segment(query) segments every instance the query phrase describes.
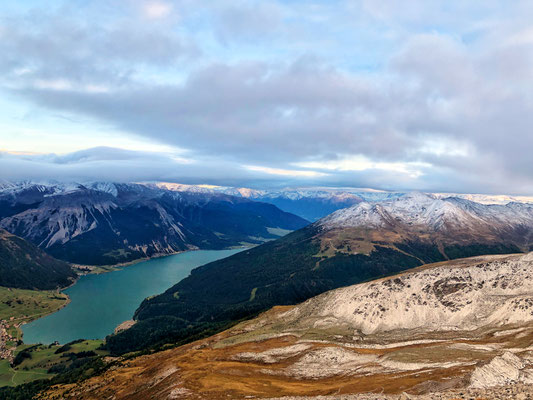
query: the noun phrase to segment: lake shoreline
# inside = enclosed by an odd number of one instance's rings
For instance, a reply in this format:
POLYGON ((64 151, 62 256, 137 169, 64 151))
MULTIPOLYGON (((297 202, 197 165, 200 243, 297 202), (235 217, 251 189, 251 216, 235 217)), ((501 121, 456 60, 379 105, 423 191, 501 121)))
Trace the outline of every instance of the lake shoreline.
POLYGON ((35 290, 11 288, 2 287, 4 296, 9 293, 8 299, 11 298, 14 300, 23 296, 23 303, 30 300, 36 304, 43 304, 42 301, 46 301, 47 298, 55 301, 49 303, 46 308, 52 308, 45 312, 36 309, 35 311, 41 311, 36 313, 28 313, 14 312, 10 315, 6 315, 0 318, 0 325, 13 330, 11 334, 4 332, 3 337, 0 341, 0 353, 2 353, 1 359, 12 359, 8 353, 14 354, 21 345, 24 345, 24 333, 22 327, 27 324, 52 314, 59 311, 68 305, 72 301, 66 293, 62 293, 59 289, 53 290, 35 290), (7 348, 7 340, 14 342, 22 341, 22 344, 7 348), (61 300, 60 304, 54 300, 61 300))
MULTIPOLYGON (((122 269, 139 263, 145 261, 184 253, 198 250, 200 249, 192 249, 183 251, 171 253, 171 254, 163 253, 148 257, 140 258, 132 261, 102 266, 85 265, 77 264, 71 264, 77 273, 77 277, 67 286, 56 289, 56 293, 60 293, 66 296, 65 303, 55 310, 45 314, 41 315, 36 318, 20 323, 17 329, 20 333, 20 340, 22 341, 22 345, 29 344, 24 342, 24 335, 22 327, 24 325, 53 314, 59 311, 72 302, 70 296, 64 292, 66 290, 74 286, 82 276, 93 274, 103 274, 115 271, 118 271, 122 269), (106 270, 92 271, 94 269, 103 268, 106 270), (90 271, 84 273, 87 269, 90 271)), ((39 289, 37 292, 41 292, 39 289)))
POLYGON ((205 249, 199 248, 180 251, 169 253, 157 253, 151 256, 115 264, 99 265, 71 264, 76 270, 81 272, 75 282, 66 287, 60 289, 61 291, 67 289, 77 282, 80 276, 91 274, 102 274, 115 271, 146 261, 180 254, 201 251, 222 251, 227 250, 248 249, 256 246, 242 246, 233 246, 222 249, 205 249))
MULTIPOLYGON (((192 249, 170 253, 159 253, 149 257, 145 257, 126 262, 101 266, 93 265, 71 264, 77 273, 77 277, 67 286, 56 289, 56 293, 60 293, 66 297, 65 303, 58 308, 48 313, 40 315, 37 318, 21 322, 17 329, 20 333, 20 337, 24 345, 29 343, 24 342, 24 336, 22 326, 53 314, 59 311, 71 303, 71 298, 65 291, 77 284, 81 277, 87 275, 98 275, 121 270, 139 263, 156 259, 187 253, 206 250, 209 251, 218 251, 250 248, 250 246, 235 246, 230 248, 218 250, 202 249, 192 249)), ((41 292, 39 289, 37 292, 41 292)))
POLYGON ((146 259, 138 259, 131 262, 116 265, 111 269, 97 273, 84 273, 70 286, 61 290, 62 296, 68 296, 68 302, 55 312, 44 315, 24 326, 24 343, 51 343, 57 340, 62 343, 81 338, 88 339, 101 339, 110 334, 123 322, 131 319, 134 312, 145 298, 160 294, 189 275, 193 269, 247 249, 248 245, 236 248, 220 250, 192 250, 160 255, 146 259), (149 263, 140 267, 135 266, 143 263, 149 263), (108 274, 104 272, 117 272, 114 274, 108 274))

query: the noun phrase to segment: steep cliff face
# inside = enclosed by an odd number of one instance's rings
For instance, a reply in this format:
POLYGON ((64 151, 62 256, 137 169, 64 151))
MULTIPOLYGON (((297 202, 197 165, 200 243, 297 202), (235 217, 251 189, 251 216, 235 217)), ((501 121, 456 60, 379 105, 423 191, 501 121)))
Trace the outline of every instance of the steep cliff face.
POLYGON ((27 183, 6 186, 0 192, 0 227, 25 238, 58 258, 81 264, 113 264, 158 254, 169 254, 179 251, 200 248, 221 248, 245 244, 256 244, 279 237, 279 232, 301 228, 308 222, 298 217, 282 211, 271 205, 216 193, 182 193, 171 191, 151 185, 102 183, 60 185, 56 184, 35 184, 27 183))

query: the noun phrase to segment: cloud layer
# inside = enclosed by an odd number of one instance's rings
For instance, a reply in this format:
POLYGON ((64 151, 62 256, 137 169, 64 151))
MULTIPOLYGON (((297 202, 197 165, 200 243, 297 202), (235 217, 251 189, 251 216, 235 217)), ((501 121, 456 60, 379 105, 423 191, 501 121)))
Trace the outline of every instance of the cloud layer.
MULTIPOLYGON (((201 7, 193 1, 151 1, 131 0, 108 6, 106 2, 93 2, 81 10, 66 3, 56 9, 16 9, 0 20, 1 89, 33 108, 98 120, 120 131, 186 150, 187 163, 179 164, 180 173, 169 172, 177 161, 170 156, 152 153, 126 160, 113 150, 114 159, 90 161, 113 165, 123 179, 167 178, 216 183, 271 184, 306 183, 445 191, 533 193, 533 167, 529 154, 533 144, 533 28, 531 3, 491 1, 461 3, 410 1, 375 2, 371 1, 298 2, 268 1, 214 1, 201 7)), ((35 162, 44 163, 60 174, 80 173, 88 161, 30 160, 4 154, 0 163, 23 162, 29 175, 35 162)))

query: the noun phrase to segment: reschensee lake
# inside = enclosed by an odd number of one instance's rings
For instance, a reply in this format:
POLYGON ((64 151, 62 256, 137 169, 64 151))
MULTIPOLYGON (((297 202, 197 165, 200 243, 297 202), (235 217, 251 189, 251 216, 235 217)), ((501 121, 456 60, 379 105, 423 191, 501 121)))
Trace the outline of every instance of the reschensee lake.
POLYGON ((192 251, 149 260, 132 265, 119 270, 102 274, 93 274, 82 276, 76 284, 64 291, 72 301, 61 310, 22 326, 24 343, 39 343, 48 344, 57 341, 63 344, 78 339, 102 339, 112 332, 121 322, 131 319, 135 310, 146 297, 161 293, 189 275, 192 269, 210 262, 227 257, 243 250, 208 250, 192 251))

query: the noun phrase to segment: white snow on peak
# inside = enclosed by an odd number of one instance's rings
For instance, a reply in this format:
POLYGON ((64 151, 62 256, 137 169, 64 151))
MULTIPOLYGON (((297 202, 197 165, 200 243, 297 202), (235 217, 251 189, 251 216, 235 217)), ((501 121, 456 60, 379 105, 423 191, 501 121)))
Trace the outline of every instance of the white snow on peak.
POLYGON ((498 195, 472 194, 438 193, 433 194, 438 198, 443 198, 454 197, 472 201, 477 203, 489 205, 490 204, 496 204, 503 205, 514 202, 521 203, 533 203, 533 196, 520 196, 498 195))
POLYGON ((317 222, 326 229, 355 227, 382 228, 399 224, 411 226, 416 225, 421 225, 438 230, 447 227, 454 226, 463 228, 473 228, 481 224, 487 226, 498 224, 505 226, 518 223, 533 224, 533 205, 526 204, 512 203, 505 205, 485 205, 462 199, 452 197, 440 198, 432 194, 414 192, 405 194, 397 198, 380 202, 364 202, 335 212, 317 222))
POLYGON ((87 187, 93 190, 111 194, 115 197, 117 197, 118 193, 118 189, 114 183, 106 182, 93 182, 88 184, 87 183, 87 187))
POLYGON ((211 193, 214 191, 214 187, 205 186, 201 185, 191 185, 175 183, 167 182, 157 182, 153 183, 141 183, 148 187, 153 187, 167 190, 177 192, 185 192, 206 193, 211 193))
MULTIPOLYGON (((453 194, 439 193, 427 194, 421 193, 391 192, 362 188, 297 187, 292 187, 281 189, 255 189, 243 187, 232 187, 202 184, 196 185, 167 182, 140 182, 136 184, 155 189, 167 190, 174 192, 206 193, 219 193, 256 200, 279 199, 285 199, 295 201, 308 198, 329 200, 340 202, 349 202, 362 201, 374 203, 391 201, 400 198, 405 199, 409 198, 416 202, 424 202, 423 197, 427 197, 433 200, 445 200, 451 198, 462 199, 486 205, 505 205, 511 203, 533 204, 533 197, 523 196, 470 194, 453 194)), ((46 192, 51 195, 67 194, 85 188, 110 194, 116 197, 118 193, 117 183, 111 182, 92 181, 84 182, 62 182, 50 180, 33 181, 29 180, 17 181, 0 180, 0 194, 15 194, 20 191, 32 188, 39 191, 46 192)))

